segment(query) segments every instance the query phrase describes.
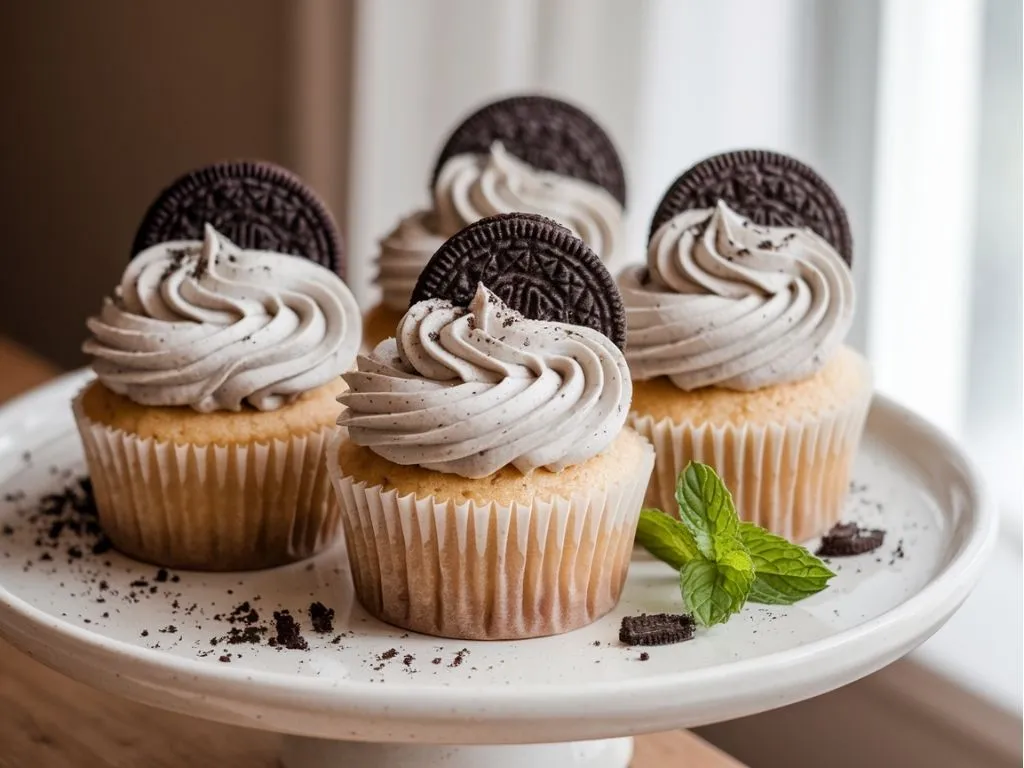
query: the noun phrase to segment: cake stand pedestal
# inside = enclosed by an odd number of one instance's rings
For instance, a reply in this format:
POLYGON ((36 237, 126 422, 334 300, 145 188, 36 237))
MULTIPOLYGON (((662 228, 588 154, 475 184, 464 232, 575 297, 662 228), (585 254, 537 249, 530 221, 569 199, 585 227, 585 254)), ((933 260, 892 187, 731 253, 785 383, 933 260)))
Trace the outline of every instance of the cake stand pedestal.
POLYGON ((627 768, 633 753, 633 738, 625 737, 594 741, 574 742, 545 745, 465 746, 429 746, 344 742, 296 737, 290 737, 286 740, 281 762, 284 768, 342 768, 350 766, 364 766, 376 768, 522 768, 526 766, 540 768, 627 768))
POLYGON ((355 603, 341 546, 307 562, 256 573, 216 574, 163 571, 108 551, 93 554, 89 534, 39 514, 36 499, 63 487, 83 465, 68 403, 87 378, 73 373, 0 409, 0 500, 0 598, 0 636, 52 668, 91 686, 162 708, 220 722, 289 734, 281 761, 288 768, 626 768, 631 757, 631 735, 713 723, 779 707, 833 690, 888 665, 922 642, 946 621, 972 589, 995 539, 995 515, 982 499, 974 471, 951 444, 927 424, 880 397, 872 409, 845 518, 888 530, 885 546, 869 555, 832 562, 837 575, 829 589, 793 607, 749 606, 725 625, 702 631, 688 643, 642 650, 619 645, 616 631, 623 615, 680 610, 677 578, 667 567, 637 552, 619 608, 592 626, 562 636, 517 642, 462 642, 409 634, 373 620, 355 603), (298 621, 306 647, 301 650, 270 644, 284 610, 298 621), (331 631, 314 632, 307 609, 314 600, 335 610, 331 631), (231 642, 245 629, 256 642, 231 642))

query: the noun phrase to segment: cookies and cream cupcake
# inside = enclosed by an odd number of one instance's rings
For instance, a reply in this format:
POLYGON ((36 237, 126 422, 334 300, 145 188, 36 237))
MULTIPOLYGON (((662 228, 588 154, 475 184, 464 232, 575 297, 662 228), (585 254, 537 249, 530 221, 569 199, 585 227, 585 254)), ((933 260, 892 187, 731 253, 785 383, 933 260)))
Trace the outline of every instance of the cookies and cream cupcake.
POLYGON ((671 186, 655 215, 645 266, 627 270, 619 277, 628 323, 627 359, 635 382, 630 424, 654 443, 658 458, 646 503, 670 512, 676 509, 674 494, 677 473, 691 460, 712 464, 731 490, 740 516, 790 539, 803 540, 822 533, 839 519, 871 396, 872 382, 867 360, 843 344, 852 323, 856 297, 849 262, 852 247, 845 213, 831 189, 809 168, 788 157, 768 152, 745 151, 716 156, 687 171, 671 186))
POLYGON ((432 180, 432 206, 406 216, 380 242, 378 283, 382 290, 382 302, 367 314, 365 333, 368 348, 394 333, 395 325, 409 307, 409 298, 424 265, 447 238, 475 221, 494 215, 518 211, 548 216, 567 227, 603 259, 611 271, 617 271, 623 260, 623 210, 625 202, 625 181, 621 161, 607 134, 584 112, 560 101, 543 96, 509 98, 487 105, 467 118, 453 133, 440 153, 432 180))
POLYGON ((481 220, 447 241, 429 263, 394 336, 358 359, 358 370, 346 374, 341 433, 327 460, 339 499, 357 598, 372 615, 400 627, 435 635, 475 639, 523 638, 565 632, 592 622, 615 607, 625 581, 640 507, 655 458, 649 443, 625 425, 631 394, 630 376, 620 347, 626 331, 615 283, 595 255, 566 229, 538 216, 510 215, 481 220))
POLYGON ((101 525, 119 551, 158 565, 209 570, 239 570, 269 567, 309 556, 339 536, 337 511, 323 459, 340 409, 335 399, 345 389, 340 374, 352 367, 361 337, 361 322, 355 299, 337 273, 308 259, 276 250, 308 248, 326 263, 337 263, 337 232, 311 233, 303 225, 314 220, 334 226, 324 209, 310 210, 303 197, 310 195, 290 174, 267 164, 232 163, 199 170, 178 180, 150 211, 136 241, 157 240, 132 258, 113 294, 87 323, 91 335, 84 345, 97 378, 75 399, 74 410, 94 488, 101 525), (201 239, 190 239, 192 221, 221 221, 239 238, 262 247, 242 247, 205 222, 201 239))

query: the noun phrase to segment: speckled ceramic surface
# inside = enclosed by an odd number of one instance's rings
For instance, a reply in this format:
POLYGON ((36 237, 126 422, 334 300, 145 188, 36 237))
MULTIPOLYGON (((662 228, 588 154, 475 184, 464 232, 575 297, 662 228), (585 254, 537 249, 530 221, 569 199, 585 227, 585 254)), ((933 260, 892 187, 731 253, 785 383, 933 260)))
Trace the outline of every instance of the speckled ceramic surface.
POLYGON ((59 490, 83 469, 69 402, 88 377, 78 372, 0 409, 0 570, 0 634, 41 661, 83 682, 161 707, 221 721, 302 735, 339 739, 490 744, 600 738, 708 723, 750 714, 820 694, 872 672, 908 652, 938 628, 960 604, 976 580, 994 537, 994 515, 980 497, 973 473, 953 447, 927 425, 881 398, 875 401, 845 518, 888 530, 884 547, 866 556, 832 561, 838 576, 827 591, 789 608, 749 606, 735 619, 680 645, 650 648, 648 661, 616 641, 622 615, 680 609, 677 581, 668 567, 636 553, 624 599, 615 612, 588 628, 562 636, 521 642, 469 643, 406 634, 368 618, 353 600, 341 547, 298 565, 249 574, 166 573, 108 551, 92 554, 96 537, 32 514, 40 495, 59 490), (307 651, 269 645, 279 632, 273 614, 284 610, 298 621, 307 651), (332 630, 315 633, 307 611, 315 600, 334 610, 332 630), (226 638, 234 630, 259 642, 231 644, 226 638))

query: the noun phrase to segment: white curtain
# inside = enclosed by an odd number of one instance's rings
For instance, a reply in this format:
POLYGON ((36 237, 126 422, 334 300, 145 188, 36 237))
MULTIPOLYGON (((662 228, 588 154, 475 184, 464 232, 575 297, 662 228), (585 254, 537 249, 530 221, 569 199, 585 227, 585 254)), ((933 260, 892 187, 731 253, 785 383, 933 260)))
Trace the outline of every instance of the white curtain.
MULTIPOLYGON (((504 94, 539 90, 569 99, 591 112, 611 132, 625 160, 629 184, 629 234, 636 259, 642 259, 649 217, 667 185, 690 164, 716 151, 742 147, 771 147, 803 158, 830 180, 849 209, 856 243, 854 268, 860 306, 851 341, 873 360, 878 389, 911 407, 968 446, 983 465, 1019 539, 1021 443, 1020 174, 1020 0, 583 0, 360 0, 356 14, 355 86, 348 224, 353 284, 364 304, 372 304, 375 242, 402 214, 428 201, 427 181, 439 146, 455 123, 475 106, 504 94), (978 131, 985 115, 985 183, 978 189, 978 131), (978 209, 986 231, 974 236, 978 209)), ((986 659, 960 676, 1019 708, 1019 672, 1008 686, 999 669, 1020 662, 1019 619, 1005 633, 1012 641, 977 654, 963 650, 971 627, 951 627, 925 649, 941 662, 962 667, 964 654, 986 659)), ((991 616, 989 600, 984 594, 973 602, 979 615, 991 616)))
MULTIPOLYGON (((850 210, 860 248, 856 277, 866 287, 872 192, 878 4, 870 0, 818 3, 801 0, 645 0, 510 0, 481 3, 474 0, 363 0, 356 15, 355 118, 348 235, 353 256, 353 282, 369 302, 376 239, 404 212, 427 201, 427 178, 440 143, 461 116, 480 103, 508 93, 540 90, 570 99, 593 113, 614 136, 626 161, 630 185, 630 233, 637 259, 642 258, 648 220, 665 187, 688 165, 718 150, 761 145, 795 154, 821 169, 840 191, 850 210)), ((853 343, 864 346, 867 313, 861 313, 853 343)))
MULTIPOLYGON (((356 12, 355 96, 348 231, 354 284, 364 302, 372 301, 375 240, 404 213, 427 202, 427 181, 437 150, 453 125, 474 106, 503 94, 538 90, 566 97, 592 112, 608 128, 624 156, 629 179, 629 237, 636 259, 642 258, 649 217, 665 188, 686 166, 718 150, 764 146, 797 155, 822 171, 848 206, 856 240, 854 268, 860 305, 850 342, 867 352, 875 366, 878 389, 904 402, 957 438, 964 437, 970 367, 977 143, 983 2, 979 0, 715 0, 490 0, 363 0, 356 12)), ((993 5, 1011 6, 1016 0, 990 0, 993 5)))
POLYGON ((617 140, 629 174, 629 237, 636 259, 642 258, 649 217, 665 188, 686 166, 714 152, 737 147, 769 147, 796 155, 821 170, 839 192, 850 212, 856 241, 855 270, 860 306, 850 342, 867 351, 875 366, 878 389, 904 402, 957 438, 964 436, 970 365, 977 142, 983 3, 979 0, 771 0, 646 0, 638 3, 619 0, 433 0, 363 0, 356 13, 355 100, 348 228, 353 282, 364 302, 371 302, 376 241, 403 213, 427 202, 427 180, 440 144, 454 124, 474 106, 503 94, 538 90, 566 97, 592 112, 617 140))

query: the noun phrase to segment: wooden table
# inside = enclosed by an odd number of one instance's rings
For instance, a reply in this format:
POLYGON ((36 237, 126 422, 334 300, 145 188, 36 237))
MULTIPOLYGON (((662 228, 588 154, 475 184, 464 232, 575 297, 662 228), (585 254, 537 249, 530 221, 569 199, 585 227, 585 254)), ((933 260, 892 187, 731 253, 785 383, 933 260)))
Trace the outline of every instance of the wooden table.
MULTIPOLYGON (((276 768, 279 735, 223 725, 167 712, 88 688, 42 666, 0 640, 0 768, 224 768, 276 768)), ((633 768, 738 768, 742 765, 689 732, 675 731, 637 737, 633 768)), ((54 376, 58 370, 32 353, 0 338, 0 403, 54 376)))

